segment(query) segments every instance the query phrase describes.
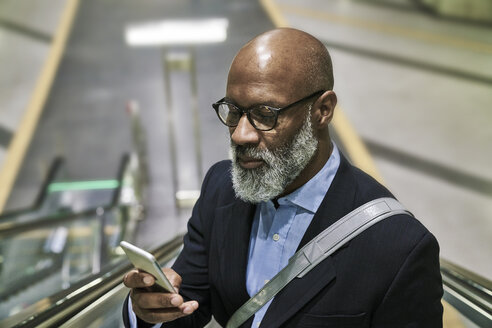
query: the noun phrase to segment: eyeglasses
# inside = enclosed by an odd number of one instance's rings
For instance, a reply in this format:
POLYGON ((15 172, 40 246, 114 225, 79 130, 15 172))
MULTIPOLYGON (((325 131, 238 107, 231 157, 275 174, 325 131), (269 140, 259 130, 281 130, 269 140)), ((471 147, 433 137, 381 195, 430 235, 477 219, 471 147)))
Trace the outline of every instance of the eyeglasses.
POLYGON ((243 109, 227 101, 223 98, 212 105, 222 123, 229 127, 236 127, 244 113, 246 114, 248 119, 252 126, 261 131, 267 131, 273 129, 276 125, 279 113, 295 106, 315 96, 319 96, 326 91, 320 90, 282 108, 277 108, 266 105, 257 105, 247 109, 243 109))

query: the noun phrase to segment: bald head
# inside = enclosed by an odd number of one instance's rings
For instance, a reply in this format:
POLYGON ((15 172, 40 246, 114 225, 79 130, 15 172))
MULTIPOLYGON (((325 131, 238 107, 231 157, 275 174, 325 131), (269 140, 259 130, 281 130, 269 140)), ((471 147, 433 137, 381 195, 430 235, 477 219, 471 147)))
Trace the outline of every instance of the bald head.
POLYGON ((247 79, 252 83, 265 81, 276 83, 287 82, 288 88, 287 92, 294 92, 299 95, 310 93, 320 90, 333 90, 333 75, 331 59, 326 47, 318 40, 309 34, 299 30, 288 28, 282 28, 269 31, 258 36, 243 46, 234 59, 229 73, 228 84, 234 83, 239 79, 247 79))

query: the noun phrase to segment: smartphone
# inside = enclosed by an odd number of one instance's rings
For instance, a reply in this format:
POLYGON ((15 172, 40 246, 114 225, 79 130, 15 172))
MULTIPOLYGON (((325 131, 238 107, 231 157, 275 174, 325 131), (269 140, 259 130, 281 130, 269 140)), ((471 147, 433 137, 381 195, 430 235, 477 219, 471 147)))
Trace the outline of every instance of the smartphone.
POLYGON ((149 288, 159 292, 177 293, 176 292, 172 285, 162 271, 159 265, 154 256, 146 251, 139 248, 125 241, 121 241, 120 245, 133 265, 138 269, 154 276, 155 280, 155 284, 149 288))

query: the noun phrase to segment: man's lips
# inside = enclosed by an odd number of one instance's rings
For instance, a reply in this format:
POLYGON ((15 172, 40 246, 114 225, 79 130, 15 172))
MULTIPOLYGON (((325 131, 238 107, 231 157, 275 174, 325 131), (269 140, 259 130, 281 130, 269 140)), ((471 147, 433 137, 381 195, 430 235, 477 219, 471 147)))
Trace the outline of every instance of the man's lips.
POLYGON ((264 161, 261 159, 244 156, 238 156, 238 161, 241 166, 242 167, 246 169, 252 169, 257 168, 264 164, 264 161))

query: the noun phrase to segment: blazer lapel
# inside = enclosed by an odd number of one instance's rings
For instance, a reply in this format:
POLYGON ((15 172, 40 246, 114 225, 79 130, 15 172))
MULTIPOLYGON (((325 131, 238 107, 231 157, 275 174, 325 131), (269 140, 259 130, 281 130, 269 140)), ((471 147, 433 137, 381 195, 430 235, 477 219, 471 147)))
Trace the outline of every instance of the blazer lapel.
POLYGON ((321 232, 353 209, 353 203, 355 195, 355 181, 350 173, 351 169, 350 165, 343 155, 340 153, 340 165, 329 189, 313 219, 307 229, 303 237, 297 250, 301 248, 315 237, 321 232))
POLYGON ((248 258, 248 251, 252 221, 253 221, 256 206, 237 200, 230 204, 216 209, 216 220, 215 225, 219 230, 217 236, 221 237, 218 253, 220 280, 223 285, 224 297, 225 295, 224 304, 230 315, 245 302, 250 298, 246 289, 246 273, 248 258))
MULTIPOLYGON (((322 289, 335 279, 336 275, 336 270, 331 257, 328 257, 301 279, 297 278, 293 280, 280 292, 275 297, 272 303, 268 309, 261 324, 262 327, 278 327, 295 314, 322 289)), ((355 192, 354 181, 350 174, 350 165, 345 158, 341 156, 340 166, 328 191, 306 232, 302 239, 298 249, 302 248, 306 244, 321 232, 346 214, 351 211, 355 192)))

